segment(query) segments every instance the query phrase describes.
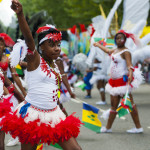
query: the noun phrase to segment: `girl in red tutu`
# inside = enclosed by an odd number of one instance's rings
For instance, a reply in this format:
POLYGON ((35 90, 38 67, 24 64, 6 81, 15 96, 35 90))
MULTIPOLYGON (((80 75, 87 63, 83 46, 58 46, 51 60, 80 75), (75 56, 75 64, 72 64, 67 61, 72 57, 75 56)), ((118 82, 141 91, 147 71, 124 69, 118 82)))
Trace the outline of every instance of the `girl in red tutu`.
POLYGON ((13 53, 17 52, 17 47, 24 43, 19 52, 19 57, 27 53, 27 70, 26 77, 28 88, 28 92, 24 102, 19 105, 14 113, 9 113, 1 122, 2 128, 5 132, 9 132, 13 137, 18 137, 21 144, 21 150, 36 150, 37 144, 41 142, 42 143, 53 144, 57 143, 65 150, 81 150, 75 138, 79 135, 81 122, 79 119, 72 115, 66 117, 66 116, 62 111, 57 104, 60 94, 60 85, 62 77, 58 68, 54 61, 60 54, 60 48, 61 32, 51 25, 47 25, 43 27, 41 27, 37 30, 38 38, 38 47, 36 52, 35 48, 35 44, 31 32, 27 23, 24 17, 22 6, 18 0, 12 0, 12 4, 11 8, 16 12, 21 30, 25 39, 25 42, 21 41, 14 46, 15 50, 14 50, 11 55, 12 66, 17 59, 17 57, 14 61, 13 57, 13 53))
POLYGON ((142 128, 140 123, 137 109, 135 105, 131 94, 131 90, 136 88, 142 83, 143 79, 142 74, 139 68, 134 68, 132 65, 132 60, 130 51, 125 47, 125 43, 127 38, 132 38, 132 40, 136 43, 137 41, 133 34, 126 33, 125 31, 121 30, 115 35, 115 40, 117 47, 115 50, 111 50, 103 46, 99 43, 94 43, 94 46, 98 47, 102 50, 107 53, 111 56, 110 76, 111 77, 108 82, 106 86, 106 91, 110 93, 111 97, 111 108, 108 121, 106 127, 101 127, 101 132, 112 132, 111 128, 117 113, 116 110, 120 101, 120 100, 126 93, 128 85, 129 85, 129 94, 133 108, 133 110, 131 113, 131 115, 136 127, 127 131, 127 132, 132 133, 139 133, 143 132, 143 128, 142 128))
MULTIPOLYGON (((16 106, 23 101, 24 101, 24 97, 22 95, 15 87, 15 86, 13 87, 15 88, 11 89, 11 94, 10 92, 7 88, 8 86, 9 88, 12 83, 7 77, 6 74, 5 75, 0 67, 0 123, 5 117, 5 115, 11 112, 13 112, 16 106)), ((4 150, 4 146, 5 132, 1 130, 2 126, 0 126, 0 150, 4 150)))

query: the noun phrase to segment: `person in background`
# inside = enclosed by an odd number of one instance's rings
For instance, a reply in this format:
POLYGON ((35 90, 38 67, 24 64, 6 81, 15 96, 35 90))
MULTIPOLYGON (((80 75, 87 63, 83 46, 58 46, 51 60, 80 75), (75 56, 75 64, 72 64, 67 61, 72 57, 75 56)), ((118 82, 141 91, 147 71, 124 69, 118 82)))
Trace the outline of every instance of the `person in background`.
POLYGON ((110 93, 111 97, 111 108, 109 116, 106 127, 101 127, 101 132, 105 133, 112 132, 112 125, 116 117, 117 113, 116 109, 117 109, 119 103, 121 98, 125 95, 127 90, 129 90, 129 94, 131 101, 133 109, 134 110, 130 113, 132 118, 135 125, 135 127, 129 130, 126 131, 129 133, 142 133, 143 129, 140 122, 137 108, 133 100, 132 94, 131 93, 132 89, 136 88, 142 83, 143 79, 142 73, 139 68, 134 68, 132 64, 131 52, 125 47, 125 43, 127 38, 131 38, 134 40, 132 41, 137 41, 134 36, 135 35, 127 33, 123 30, 120 30, 115 36, 115 42, 118 48, 111 50, 105 47, 99 43, 94 43, 94 46, 98 47, 106 53, 110 55, 111 57, 110 74, 110 78, 106 86, 106 91, 110 93))

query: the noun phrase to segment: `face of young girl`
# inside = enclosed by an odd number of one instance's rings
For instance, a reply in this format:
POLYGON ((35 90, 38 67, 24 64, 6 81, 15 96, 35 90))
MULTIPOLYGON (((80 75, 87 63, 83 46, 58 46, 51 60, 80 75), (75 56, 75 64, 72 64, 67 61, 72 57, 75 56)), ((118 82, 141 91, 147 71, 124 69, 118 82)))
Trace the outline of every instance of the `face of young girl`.
POLYGON ((47 40, 41 45, 42 53, 45 57, 46 58, 53 60, 58 58, 60 54, 61 50, 60 45, 60 41, 52 42, 54 41, 47 40))
POLYGON ((118 47, 123 47, 125 43, 126 39, 125 41, 125 36, 122 34, 118 34, 116 38, 116 43, 118 47))

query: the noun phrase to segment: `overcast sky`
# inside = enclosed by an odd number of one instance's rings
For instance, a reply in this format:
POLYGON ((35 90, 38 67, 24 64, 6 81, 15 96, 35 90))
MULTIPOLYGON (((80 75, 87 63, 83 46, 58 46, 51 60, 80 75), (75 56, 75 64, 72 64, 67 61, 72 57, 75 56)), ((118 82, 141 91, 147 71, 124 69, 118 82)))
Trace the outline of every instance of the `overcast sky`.
POLYGON ((0 0, 0 19, 6 27, 7 26, 10 24, 12 16, 14 15, 14 13, 11 9, 10 7, 11 3, 11 0, 1 0, 3 1, 0 0))

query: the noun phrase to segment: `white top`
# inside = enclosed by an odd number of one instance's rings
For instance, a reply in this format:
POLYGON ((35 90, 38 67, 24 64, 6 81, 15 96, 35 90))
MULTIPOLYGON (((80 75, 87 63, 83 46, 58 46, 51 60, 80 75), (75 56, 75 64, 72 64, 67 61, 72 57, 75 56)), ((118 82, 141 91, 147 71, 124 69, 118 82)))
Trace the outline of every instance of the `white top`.
MULTIPOLYGON (((58 81, 58 80, 57 76, 53 73, 53 68, 49 67, 49 65, 45 62, 43 58, 41 58, 39 67, 36 70, 32 71, 27 71, 26 76, 28 87, 28 92, 26 98, 25 96, 25 100, 31 104, 32 105, 40 109, 52 109, 56 107, 58 99, 58 95, 57 94, 58 90, 58 86, 56 82, 58 81)), ((59 72, 58 68, 55 63, 55 69, 54 67, 55 72, 59 73, 60 77, 61 76, 59 72)))
POLYGON ((122 78, 124 74, 125 75, 128 75, 128 71, 127 67, 126 60, 121 57, 121 54, 125 52, 126 51, 130 52, 128 51, 130 50, 126 49, 122 51, 114 54, 115 53, 112 53, 111 58, 110 73, 111 78, 114 79, 122 78))

